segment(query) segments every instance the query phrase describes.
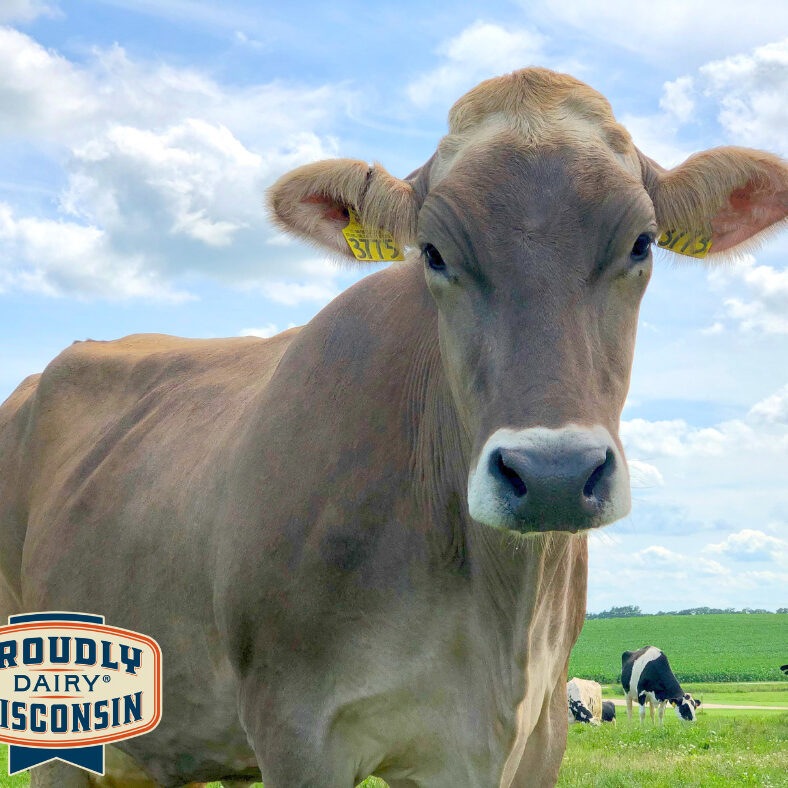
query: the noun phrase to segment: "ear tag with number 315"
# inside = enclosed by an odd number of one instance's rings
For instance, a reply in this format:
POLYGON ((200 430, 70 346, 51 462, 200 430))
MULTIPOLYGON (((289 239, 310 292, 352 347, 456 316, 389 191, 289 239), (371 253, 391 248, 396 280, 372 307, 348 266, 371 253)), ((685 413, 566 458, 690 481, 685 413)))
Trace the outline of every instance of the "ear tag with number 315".
POLYGON ((342 232, 352 253, 358 260, 368 262, 381 262, 400 261, 404 259, 402 253, 396 244, 392 235, 385 230, 365 227, 360 223, 358 213, 352 208, 348 207, 349 222, 342 232))
POLYGON ((657 241, 658 246, 676 253, 697 258, 702 258, 706 256, 710 250, 712 244, 711 237, 704 235, 699 235, 685 231, 679 231, 670 229, 664 232, 657 241))

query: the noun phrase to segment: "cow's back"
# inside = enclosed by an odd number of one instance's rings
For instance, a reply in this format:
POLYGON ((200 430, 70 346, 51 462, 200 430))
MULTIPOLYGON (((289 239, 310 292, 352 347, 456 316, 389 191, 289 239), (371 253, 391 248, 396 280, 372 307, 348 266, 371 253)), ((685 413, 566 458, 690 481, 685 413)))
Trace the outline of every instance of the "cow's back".
POLYGON ((169 711, 156 734, 165 753, 168 740, 185 738, 183 732, 169 729, 187 724, 194 741, 185 748, 197 754, 222 731, 239 774, 255 765, 235 714, 230 672, 219 647, 212 607, 213 531, 223 527, 221 490, 234 466, 233 449, 243 441, 246 423, 287 346, 300 328, 269 339, 250 338, 187 340, 161 335, 136 335, 112 342, 79 342, 66 349, 38 376, 26 380, 0 409, 0 616, 17 611, 56 609, 77 610, 104 615, 109 623, 143 632, 159 640, 165 653, 165 706, 169 711))

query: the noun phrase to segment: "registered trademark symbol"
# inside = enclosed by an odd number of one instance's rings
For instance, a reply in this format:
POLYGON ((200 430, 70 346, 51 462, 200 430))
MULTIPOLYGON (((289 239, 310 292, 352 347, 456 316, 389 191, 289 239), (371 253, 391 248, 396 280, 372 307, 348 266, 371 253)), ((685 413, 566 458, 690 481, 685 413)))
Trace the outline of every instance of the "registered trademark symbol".
POLYGON ((103 682, 105 683, 109 683, 111 680, 111 676, 105 674, 103 677, 103 682))

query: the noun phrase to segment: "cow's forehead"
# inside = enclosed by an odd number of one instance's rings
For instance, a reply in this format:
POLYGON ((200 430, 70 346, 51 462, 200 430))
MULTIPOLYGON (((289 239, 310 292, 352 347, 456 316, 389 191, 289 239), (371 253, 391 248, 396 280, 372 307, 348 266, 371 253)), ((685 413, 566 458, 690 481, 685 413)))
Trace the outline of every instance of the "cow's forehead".
POLYGON ((449 112, 449 132, 440 142, 430 176, 431 187, 437 185, 468 153, 507 133, 526 146, 541 144, 580 146, 604 150, 628 173, 639 178, 641 173, 639 157, 627 130, 615 121, 609 102, 602 95, 585 84, 569 76, 538 68, 530 68, 483 82, 458 100, 449 112))
POLYGON ((585 140, 580 143, 554 142, 525 143, 509 129, 467 148, 438 184, 431 183, 420 222, 438 219, 441 225, 456 227, 458 222, 477 240, 490 232, 499 233, 505 228, 525 232, 559 234, 565 238, 576 230, 592 237, 598 234, 607 235, 622 225, 628 231, 636 227, 635 235, 655 228, 653 206, 640 178, 623 167, 616 156, 605 146, 585 140))

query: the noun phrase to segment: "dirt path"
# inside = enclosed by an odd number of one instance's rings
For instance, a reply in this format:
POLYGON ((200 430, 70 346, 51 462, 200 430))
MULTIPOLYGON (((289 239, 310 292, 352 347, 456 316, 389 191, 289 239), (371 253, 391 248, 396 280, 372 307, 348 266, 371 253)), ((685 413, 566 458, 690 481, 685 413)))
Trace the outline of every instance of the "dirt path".
MULTIPOLYGON (((788 712, 788 706, 774 706, 752 705, 727 705, 702 702, 702 708, 715 709, 725 709, 758 710, 780 710, 788 712)), ((616 698, 612 699, 606 698, 603 700, 612 700, 616 706, 626 706, 626 700, 622 698, 616 698)), ((632 707, 637 707, 636 702, 632 707)))

